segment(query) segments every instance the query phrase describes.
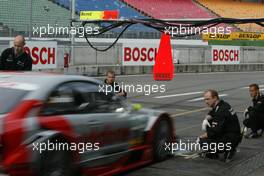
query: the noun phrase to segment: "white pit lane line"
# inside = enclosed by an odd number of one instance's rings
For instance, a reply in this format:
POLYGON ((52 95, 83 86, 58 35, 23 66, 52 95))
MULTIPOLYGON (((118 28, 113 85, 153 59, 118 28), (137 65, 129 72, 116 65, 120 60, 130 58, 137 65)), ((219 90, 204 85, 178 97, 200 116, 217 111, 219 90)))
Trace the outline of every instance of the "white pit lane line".
POLYGON ((191 92, 185 93, 175 94, 169 95, 159 96, 153 97, 156 98, 160 99, 163 98, 175 97, 184 96, 193 95, 197 94, 201 94, 204 92, 200 91, 197 91, 199 92, 191 92))
POLYGON ((171 117, 174 118, 182 117, 186 115, 198 112, 207 111, 205 110, 210 110, 210 108, 206 107, 204 108, 202 108, 194 110, 184 112, 175 114, 171 114, 171 117))
MULTIPOLYGON (((204 97, 199 97, 201 98, 190 99, 192 100, 186 100, 189 102, 193 102, 200 101, 204 100, 204 97)), ((228 96, 228 94, 220 94, 219 97, 224 97, 228 96)))
MULTIPOLYGON (((249 89, 249 86, 245 87, 241 87, 240 89, 249 89)), ((264 88, 264 85, 259 85, 259 88, 264 88)), ((264 89, 260 89, 260 90, 264 90, 264 89)))

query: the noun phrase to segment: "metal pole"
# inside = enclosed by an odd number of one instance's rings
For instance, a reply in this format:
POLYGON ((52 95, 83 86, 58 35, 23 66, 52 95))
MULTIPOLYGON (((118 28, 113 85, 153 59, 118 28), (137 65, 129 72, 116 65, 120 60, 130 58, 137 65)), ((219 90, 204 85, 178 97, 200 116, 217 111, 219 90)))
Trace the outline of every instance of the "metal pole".
POLYGON ((190 56, 191 58, 190 53, 190 49, 188 49, 188 62, 190 65, 191 61, 191 59, 190 56))
POLYGON ((32 30, 32 0, 29 1, 30 3, 29 7, 30 5, 29 9, 30 7, 29 11, 30 15, 28 16, 30 17, 29 24, 29 40, 31 40, 32 30))
MULTIPOLYGON (((55 21, 54 26, 56 30, 56 25, 58 18, 56 18, 55 21)), ((55 40, 56 36, 56 31, 55 31, 53 36, 55 40)))
POLYGON ((204 52, 204 63, 206 66, 207 62, 206 53, 207 48, 203 48, 204 52))
MULTIPOLYGON (((75 38, 74 34, 71 33, 71 65, 74 65, 74 57, 75 55, 74 50, 75 38)), ((71 19, 72 21, 75 20, 75 2, 76 2, 75 0, 71 0, 71 19)))

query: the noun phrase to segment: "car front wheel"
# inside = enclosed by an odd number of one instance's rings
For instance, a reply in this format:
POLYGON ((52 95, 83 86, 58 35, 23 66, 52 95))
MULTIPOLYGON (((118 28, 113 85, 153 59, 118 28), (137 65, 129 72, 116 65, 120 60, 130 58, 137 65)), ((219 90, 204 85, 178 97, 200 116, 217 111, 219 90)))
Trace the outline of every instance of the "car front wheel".
POLYGON ((153 150, 154 160, 158 162, 158 161, 162 161, 166 159, 170 154, 169 150, 166 149, 166 144, 168 145, 169 141, 170 143, 172 138, 171 130, 170 126, 167 120, 161 120, 156 126, 156 127, 154 130, 153 146, 153 150))
POLYGON ((69 151, 59 150, 46 150, 46 151, 41 154, 40 154, 39 173, 38 175, 43 176, 70 176, 74 175, 73 172, 74 168, 73 166, 71 154, 69 151))

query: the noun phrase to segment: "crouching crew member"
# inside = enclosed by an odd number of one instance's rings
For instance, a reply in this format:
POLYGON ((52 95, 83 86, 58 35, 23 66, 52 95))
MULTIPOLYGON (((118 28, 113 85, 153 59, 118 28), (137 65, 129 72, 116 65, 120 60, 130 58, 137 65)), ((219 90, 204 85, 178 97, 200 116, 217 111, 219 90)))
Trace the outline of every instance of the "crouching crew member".
POLYGON ((204 94, 204 98, 205 102, 208 106, 212 108, 212 109, 208 114, 203 122, 202 128, 206 132, 199 137, 200 144, 203 149, 203 145, 212 146, 211 144, 215 144, 217 148, 214 152, 209 148, 207 151, 203 151, 207 154, 205 156, 209 158, 215 159, 219 157, 218 153, 224 153, 224 160, 226 161, 232 158, 236 152, 236 148, 241 141, 241 137, 240 126, 238 118, 236 114, 232 108, 228 103, 224 101, 219 99, 218 92, 214 90, 207 90, 204 94))
POLYGON ((261 136, 263 132, 264 128, 264 96, 260 94, 259 87, 257 84, 251 84, 249 87, 250 96, 252 97, 253 106, 248 107, 245 111, 245 116, 248 117, 248 118, 243 121, 243 123, 247 128, 252 129, 244 136, 247 138, 256 138, 261 136), (257 132, 260 131, 259 133, 257 132))

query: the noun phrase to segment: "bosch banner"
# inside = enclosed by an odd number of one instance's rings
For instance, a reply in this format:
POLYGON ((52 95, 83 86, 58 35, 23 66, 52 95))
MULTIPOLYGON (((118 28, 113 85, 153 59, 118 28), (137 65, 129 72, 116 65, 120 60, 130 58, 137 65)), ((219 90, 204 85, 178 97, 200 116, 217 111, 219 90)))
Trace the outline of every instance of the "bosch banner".
POLYGON ((139 66, 148 65, 154 65, 155 61, 155 58, 158 52, 159 43, 155 44, 147 44, 129 43, 124 43, 123 46, 123 53, 122 64, 125 65, 136 66, 141 65, 139 66))
POLYGON ((212 64, 220 65, 227 64, 240 64, 240 47, 238 46, 229 46, 219 45, 216 45, 212 46, 212 64))

